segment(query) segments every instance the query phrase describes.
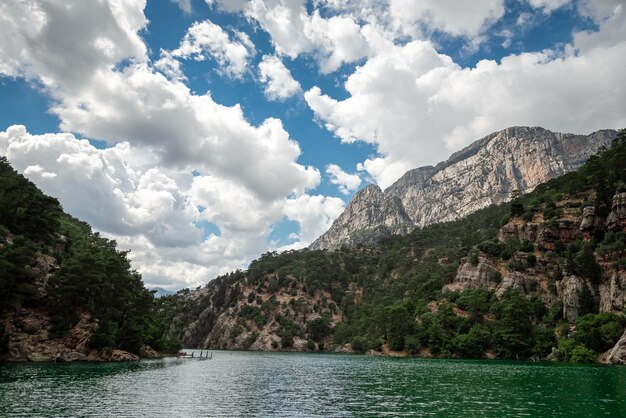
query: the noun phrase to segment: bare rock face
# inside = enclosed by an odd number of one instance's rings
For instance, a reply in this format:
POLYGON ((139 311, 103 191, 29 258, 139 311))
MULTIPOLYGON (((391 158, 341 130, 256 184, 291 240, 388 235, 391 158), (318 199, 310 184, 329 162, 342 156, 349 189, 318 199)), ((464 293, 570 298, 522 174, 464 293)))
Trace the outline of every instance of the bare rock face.
POLYGON ((458 269, 455 277, 452 283, 447 284, 443 288, 444 291, 453 291, 462 292, 466 290, 479 288, 486 289, 495 289, 498 284, 494 279, 496 270, 491 260, 481 256, 480 257, 477 265, 474 265, 468 261, 463 262, 458 269))
POLYGON ((600 284, 598 288, 599 298, 599 308, 600 312, 623 312, 623 310, 626 305, 626 271, 621 270, 612 273, 609 279, 600 284))
POLYGON ((533 242, 537 240, 539 232, 540 224, 532 222, 525 222, 519 218, 514 218, 502 227, 499 232, 499 241, 506 241, 510 239, 516 239, 522 241, 529 241, 533 242))
POLYGON ((608 216, 606 221, 607 229, 611 230, 618 229, 626 230, 626 192, 622 193, 616 194, 613 198, 611 211, 608 216))
POLYGON ((560 292, 562 297, 563 307, 563 317, 570 322, 575 322, 579 315, 580 304, 579 299, 579 294, 587 284, 583 278, 573 275, 564 277, 560 284, 560 292))
POLYGON ((623 365, 626 364, 626 331, 611 350, 608 351, 601 356, 600 362, 607 364, 619 364, 623 365))
POLYGON ((315 249, 321 249, 335 247, 345 244, 357 243, 372 244, 379 240, 380 238, 394 234, 405 234, 411 231, 414 227, 412 222, 406 213, 401 200, 396 196, 386 196, 377 185, 369 185, 356 193, 348 206, 334 223, 330 230, 317 240, 310 248, 315 249))
MULTIPOLYGON (((601 147, 609 147, 618 132, 611 130, 599 131, 586 136, 551 132, 539 127, 513 127, 492 134, 470 145, 435 167, 422 167, 409 171, 383 192, 376 186, 371 185, 357 193, 342 215, 336 220, 328 231, 311 244, 310 249, 335 248, 344 244, 352 246, 361 243, 367 244, 392 234, 405 234, 416 228, 435 223, 455 220, 489 205, 509 201, 512 190, 530 191, 539 184, 578 168, 592 155, 596 154, 601 147)), ((623 211, 615 214, 626 223, 626 193, 622 204, 623 211)))
POLYGON ((78 322, 65 337, 54 339, 49 339, 48 330, 51 324, 50 318, 41 312, 28 309, 22 309, 7 319, 5 326, 10 336, 8 343, 8 353, 3 360, 20 361, 74 361, 87 360, 88 346, 89 340, 98 327, 98 323, 87 313, 82 314, 78 322))
POLYGON ((604 227, 604 220, 600 217, 596 215, 595 211, 595 207, 591 206, 583 207, 583 217, 579 229, 583 235, 583 239, 587 241, 593 237, 594 233, 603 229, 604 227))

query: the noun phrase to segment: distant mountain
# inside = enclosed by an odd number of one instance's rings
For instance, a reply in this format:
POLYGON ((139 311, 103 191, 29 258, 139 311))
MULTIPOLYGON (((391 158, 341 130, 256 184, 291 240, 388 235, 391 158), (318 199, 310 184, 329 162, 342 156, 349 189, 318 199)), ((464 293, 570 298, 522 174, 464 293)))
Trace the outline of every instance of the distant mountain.
POLYGON ((455 220, 490 205, 509 201, 512 191, 528 192, 541 183, 577 169, 592 155, 596 154, 601 147, 609 147, 618 132, 613 130, 601 130, 588 135, 580 135, 552 132, 539 127, 512 127, 491 134, 475 142, 434 167, 428 166, 410 170, 383 192, 377 185, 369 185, 355 194, 347 208, 334 222, 329 230, 311 244, 310 249, 322 249, 337 248, 342 245, 373 244, 381 238, 395 234, 404 235, 416 228, 440 222, 455 220))
POLYGON ((157 287, 149 288, 149 290, 153 292, 155 298, 158 298, 166 296, 174 295, 176 292, 163 289, 164 288, 157 287))

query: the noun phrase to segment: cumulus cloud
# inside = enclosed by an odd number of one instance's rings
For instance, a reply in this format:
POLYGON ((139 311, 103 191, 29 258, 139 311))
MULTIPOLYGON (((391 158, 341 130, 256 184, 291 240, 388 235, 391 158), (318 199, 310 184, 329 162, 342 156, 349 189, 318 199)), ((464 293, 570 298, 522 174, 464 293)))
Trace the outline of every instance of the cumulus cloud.
POLYGON ((277 53, 295 58, 302 54, 311 54, 318 60, 321 73, 329 73, 338 69, 341 65, 358 60, 368 55, 371 50, 380 45, 377 37, 371 34, 371 26, 360 26, 352 16, 333 16, 329 18, 322 18, 318 10, 308 13, 305 0, 266 0, 240 1, 234 2, 222 0, 216 2, 221 10, 232 12, 242 12, 250 19, 258 23, 270 36, 277 53))
POLYGON ((24 173, 48 194, 57 197, 69 212, 92 223, 98 229, 116 234, 133 234, 141 232, 158 246, 184 246, 194 244, 200 237, 200 231, 194 226, 195 208, 187 202, 178 189, 175 181, 160 169, 129 166, 126 161, 134 161, 133 154, 138 153, 126 143, 119 144, 115 147, 103 150, 96 149, 88 141, 75 138, 73 134, 55 134, 31 135, 22 125, 15 125, 0 133, 0 148, 15 168, 24 173))
POLYGON ((187 59, 191 58, 200 61, 210 58, 214 59, 219 65, 223 74, 235 78, 241 78, 248 68, 249 60, 255 53, 254 46, 246 34, 237 30, 232 37, 219 26, 207 19, 193 24, 187 31, 179 47, 171 52, 171 56, 187 59))
POLYGON ((476 37, 491 24, 501 18, 505 12, 505 0, 478 0, 466 2, 460 2, 453 0, 390 0, 390 6, 391 14, 397 25, 410 27, 411 24, 418 23, 425 25, 430 29, 438 29, 457 36, 476 37))
POLYGON ((265 84, 265 94, 269 100, 274 100, 283 101, 301 91, 301 86, 292 76, 289 70, 277 56, 264 55, 258 66, 260 77, 260 81, 265 84))
POLYGON ((82 0, 72 0, 57 2, 34 1, 28 2, 10 0, 0 4, 0 39, 7 40, 0 44, 0 73, 10 76, 23 76, 38 80, 49 88, 63 88, 71 90, 78 90, 88 83, 92 82, 92 77, 103 69, 110 69, 125 58, 141 62, 146 61, 146 48, 138 33, 148 23, 143 12, 146 0, 86 2, 82 0))
POLYGON ((345 205, 342 199, 320 195, 303 195, 294 199, 290 199, 286 202, 284 215, 289 219, 298 222, 300 226, 300 230, 297 236, 298 241, 290 246, 292 248, 302 248, 304 244, 308 245, 329 229, 333 221, 343 212, 345 205))
POLYGON ((461 68, 448 57, 438 53, 429 42, 414 41, 402 46, 396 46, 371 58, 347 79, 345 87, 350 96, 344 100, 336 100, 314 87, 305 93, 305 99, 320 121, 344 142, 364 141, 375 145, 382 156, 368 159, 359 166, 366 171, 383 187, 387 187, 407 169, 434 163, 446 158, 451 152, 491 132, 513 125, 539 125, 553 130, 569 132, 588 132, 606 127, 619 128, 626 125, 626 117, 623 113, 625 84, 621 69, 626 65, 625 17, 621 7, 603 9, 595 15, 606 15, 598 32, 576 34, 574 43, 562 51, 547 51, 507 56, 499 62, 482 61, 472 68, 461 68))
POLYGON ((267 249, 269 236, 274 225, 285 217, 299 223, 300 230, 291 247, 301 249, 327 229, 345 206, 341 199, 303 194, 296 196, 281 196, 271 200, 262 199, 235 179, 212 175, 193 175, 189 170, 157 168, 158 156, 145 147, 135 147, 124 141, 108 149, 97 149, 88 142, 68 133, 32 135, 22 125, 15 125, 0 133, 0 153, 6 156, 15 168, 25 174, 46 193, 58 198, 66 211, 88 222, 96 229, 117 240, 121 248, 132 248, 131 259, 149 285, 166 285, 171 288, 200 285, 220 274, 243 267, 267 249), (214 225, 218 232, 203 230, 202 221, 214 225))
POLYGON ((338 186, 340 192, 347 195, 354 191, 359 187, 361 183, 361 177, 357 174, 349 174, 343 171, 338 165, 334 164, 328 164, 326 167, 326 172, 330 179, 331 183, 338 186))
POLYGON ((187 78, 184 74, 181 62, 175 58, 173 56, 171 52, 165 50, 161 50, 160 59, 154 63, 154 67, 160 71, 166 76, 170 79, 183 82, 187 80, 187 78))

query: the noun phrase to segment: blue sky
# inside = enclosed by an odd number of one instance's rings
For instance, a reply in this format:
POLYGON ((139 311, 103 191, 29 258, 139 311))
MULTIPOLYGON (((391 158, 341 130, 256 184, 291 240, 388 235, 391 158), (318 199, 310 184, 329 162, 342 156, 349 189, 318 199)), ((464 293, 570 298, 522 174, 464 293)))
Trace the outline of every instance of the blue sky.
POLYGON ((537 125, 557 131, 581 133, 626 126, 624 66, 626 62, 626 12, 621 0, 485 0, 470 2, 418 0, 250 0, 121 0, 9 1, 0 6, 0 153, 47 193, 58 198, 66 209, 131 251, 131 258, 147 284, 172 289, 203 284, 220 273, 243 267, 264 251, 303 248, 328 228, 356 191, 371 182, 387 188, 408 169, 439 162, 453 152, 490 133, 514 125, 537 125))

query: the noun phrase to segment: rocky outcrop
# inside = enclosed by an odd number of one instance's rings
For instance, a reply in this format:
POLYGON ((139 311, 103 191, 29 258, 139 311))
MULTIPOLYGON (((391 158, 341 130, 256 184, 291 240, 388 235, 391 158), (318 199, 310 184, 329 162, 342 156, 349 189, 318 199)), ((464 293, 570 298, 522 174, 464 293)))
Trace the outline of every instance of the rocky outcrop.
POLYGON ((285 276, 280 279, 276 274, 268 274, 257 278, 245 277, 219 278, 209 283, 206 287, 190 292, 186 297, 198 308, 188 317, 175 318, 174 322, 179 321, 183 326, 179 334, 171 334, 170 337, 177 339, 186 347, 265 351, 307 351, 318 350, 331 351, 335 349, 330 336, 330 329, 342 321, 342 312, 328 291, 320 290, 310 291, 302 281, 292 276, 285 276), (319 336, 313 341, 308 329, 309 323, 323 317, 326 318, 329 333, 320 340, 319 336), (283 285, 277 286, 279 280, 283 285))
POLYGON ((451 291, 462 292, 466 290, 479 288, 492 290, 498 286, 499 282, 496 275, 496 269, 492 261, 487 258, 480 256, 476 265, 468 261, 463 262, 458 269, 453 282, 448 284, 443 287, 443 291, 451 291))
POLYGON ((596 215, 595 207, 591 206, 583 207, 583 213, 582 218, 579 229, 582 233, 584 241, 589 241, 596 233, 604 229, 604 219, 596 215))
MULTIPOLYGON (((43 308, 17 307, 9 312, 0 324, 6 337, 6 349, 0 355, 0 361, 31 361, 35 362, 48 361, 62 362, 83 361, 135 361, 140 359, 133 354, 120 350, 90 350, 89 341, 98 328, 98 321, 86 312, 79 313, 77 323, 63 337, 55 337, 51 336, 52 321, 47 311, 43 308)), ((48 280, 53 273, 59 269, 56 258, 46 254, 39 254, 32 266, 27 267, 27 273, 30 277, 33 295, 40 299, 46 296, 46 287, 48 280)), ((54 253, 58 256, 62 256, 65 250, 65 237, 59 236, 54 248, 54 253)))
POLYGON ((78 322, 63 338, 49 339, 49 333, 51 322, 49 317, 43 312, 26 309, 21 309, 10 316, 5 322, 5 329, 9 335, 8 346, 8 351, 1 360, 20 361, 76 361, 87 360, 89 340, 98 327, 98 323, 87 313, 81 314, 78 322))
POLYGON ((580 303, 580 295, 584 288, 589 286, 583 278, 573 275, 568 275, 558 284, 558 289, 562 299, 563 307, 563 316, 568 322, 575 322, 579 315, 580 303))
POLYGON ((612 230, 619 229, 626 230, 626 192, 621 193, 617 194, 613 197, 611 211, 608 216, 606 221, 607 229, 612 230))
POLYGON ((607 274, 609 277, 602 283, 598 286, 599 302, 599 308, 600 312, 624 312, 624 308, 626 305, 626 271, 620 270, 607 274))
POLYGON ((411 231, 414 227, 412 222, 406 213, 399 197, 390 195, 386 196, 377 185, 369 185, 356 193, 348 206, 340 216, 335 221, 332 228, 311 247, 312 249, 331 248, 346 243, 356 242, 368 245, 374 244, 381 238, 395 234, 405 234, 411 231))
POLYGON ((602 277, 593 282, 569 270, 564 251, 568 244, 584 239, 589 240, 597 234, 603 235, 611 229, 622 228, 620 223, 626 214, 622 209, 626 200, 626 193, 619 193, 614 196, 609 222, 597 215, 594 207, 590 206, 581 207, 589 197, 588 192, 573 196, 567 196, 563 201, 555 202, 559 217, 545 220, 542 214, 542 208, 534 208, 535 214, 528 222, 516 216, 499 229, 498 239, 503 244, 527 241, 532 243, 532 253, 519 251, 506 260, 496 257, 489 258, 482 251, 473 265, 467 258, 461 263, 452 282, 443 287, 442 291, 456 291, 460 292, 470 289, 480 288, 494 291, 496 295, 502 295, 506 289, 513 288, 520 290, 523 294, 537 293, 546 305, 550 306, 561 300, 563 318, 574 323, 581 313, 581 298, 591 298, 600 312, 623 313, 626 306, 626 271, 616 261, 621 257, 621 253, 610 253, 595 254, 602 277), (530 265, 527 260, 531 256, 535 258, 530 265), (558 243, 560 249, 554 253, 558 243))
POLYGON ((370 185, 356 194, 344 212, 333 224, 330 229, 311 245, 311 249, 335 248, 344 244, 351 246, 360 243, 368 244, 390 234, 405 234, 416 228, 439 222, 455 220, 484 207, 509 200, 512 190, 529 191, 539 184, 578 168, 601 148, 610 146, 618 132, 611 130, 599 131, 586 136, 551 132, 537 127, 513 127, 492 134, 470 145, 435 167, 422 167, 409 171, 383 192, 378 187, 370 185))

